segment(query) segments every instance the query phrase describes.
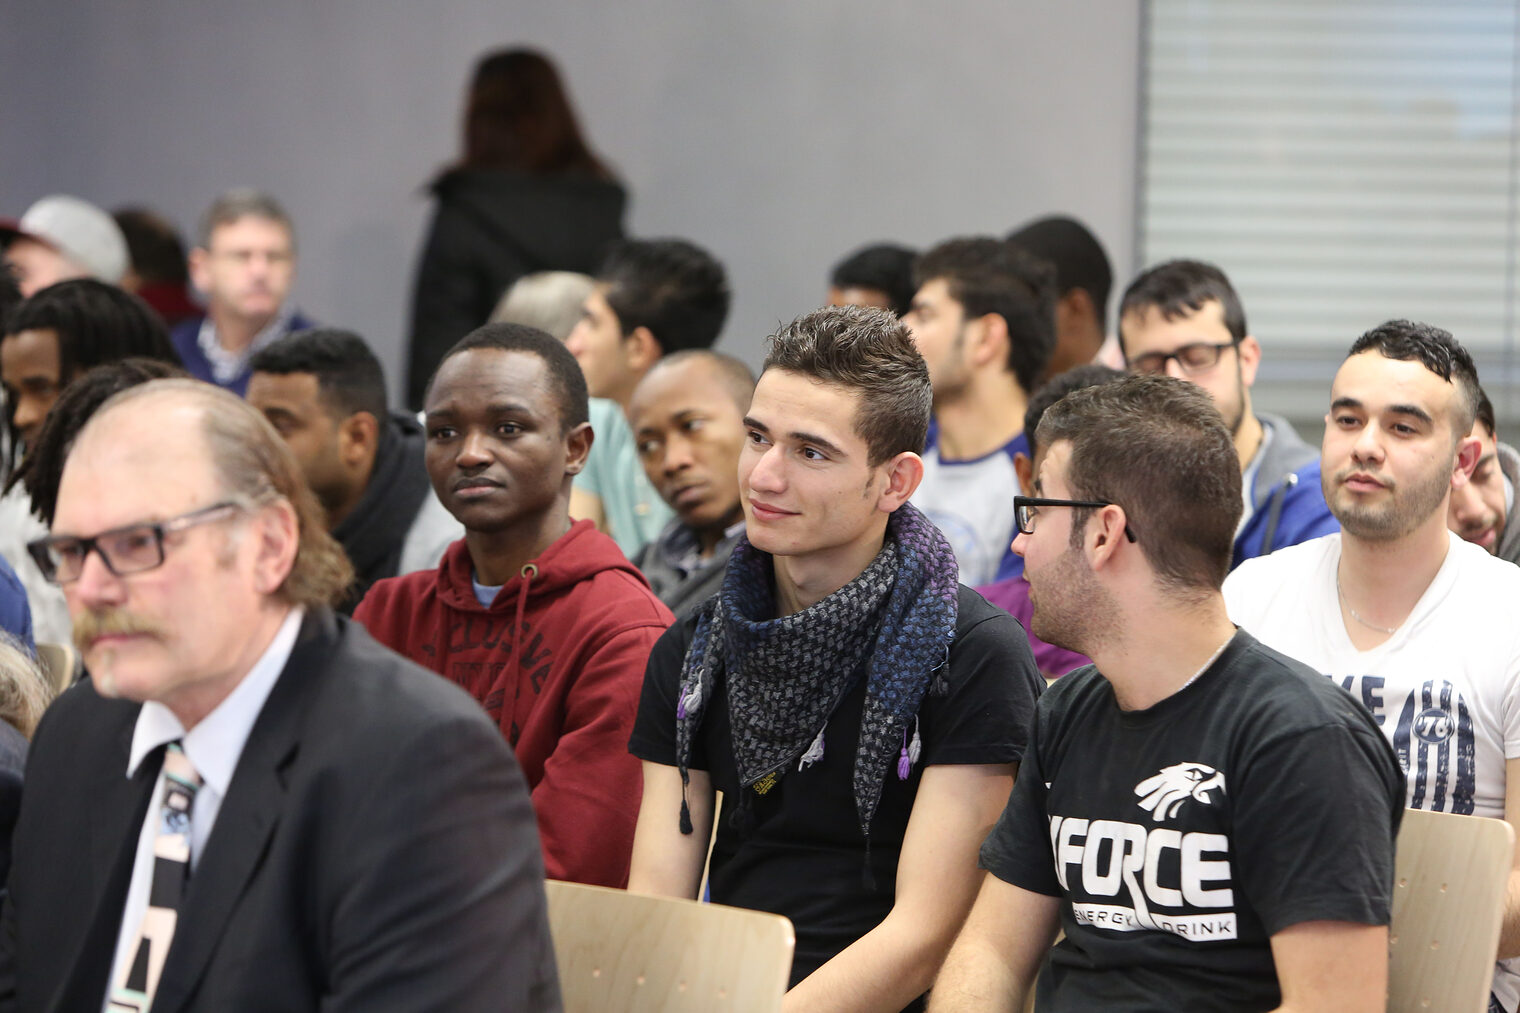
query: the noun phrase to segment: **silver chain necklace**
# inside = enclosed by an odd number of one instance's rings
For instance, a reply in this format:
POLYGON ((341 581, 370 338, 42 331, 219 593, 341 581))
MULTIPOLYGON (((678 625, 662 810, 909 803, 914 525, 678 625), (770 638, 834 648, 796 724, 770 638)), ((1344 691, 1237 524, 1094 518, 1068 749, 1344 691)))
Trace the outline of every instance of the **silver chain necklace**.
POLYGON ((1179 693, 1189 687, 1201 677, 1219 657, 1234 637, 1233 631, 1231 636, 1226 639, 1193 675, 1173 693, 1179 693))
POLYGON ((1368 628, 1386 635, 1392 635, 1397 631, 1397 627, 1389 628, 1373 623, 1361 616, 1350 604, 1346 598, 1342 589, 1338 572, 1336 576, 1336 587, 1339 600, 1353 619, 1368 628))

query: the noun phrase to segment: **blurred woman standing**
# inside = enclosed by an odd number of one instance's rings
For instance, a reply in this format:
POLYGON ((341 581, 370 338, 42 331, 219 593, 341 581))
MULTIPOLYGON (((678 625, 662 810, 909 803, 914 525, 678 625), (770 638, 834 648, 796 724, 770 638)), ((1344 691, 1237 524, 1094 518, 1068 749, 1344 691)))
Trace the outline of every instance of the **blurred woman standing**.
POLYGON ((586 144, 555 66, 542 54, 525 48, 487 53, 476 66, 464 112, 462 160, 431 184, 437 205, 419 263, 414 291, 407 390, 410 407, 420 408, 425 384, 446 350, 469 331, 486 322, 504 291, 520 276, 549 269, 593 273, 607 244, 621 235, 627 192, 586 144))

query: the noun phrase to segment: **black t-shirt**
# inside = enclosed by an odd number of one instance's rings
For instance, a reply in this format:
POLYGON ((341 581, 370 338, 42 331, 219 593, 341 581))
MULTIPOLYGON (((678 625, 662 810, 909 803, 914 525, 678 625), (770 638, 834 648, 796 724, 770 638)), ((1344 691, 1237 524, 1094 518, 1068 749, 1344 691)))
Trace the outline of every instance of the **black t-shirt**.
MULTIPOLYGON (((865 691, 864 666, 826 725, 824 758, 802 770, 790 769, 762 796, 749 787, 743 813, 735 817, 741 799, 724 681, 720 677, 693 742, 690 768, 709 772, 714 787, 725 794, 724 811, 710 863, 710 892, 714 902, 782 914, 793 921, 797 939, 791 982, 795 984, 882 921, 892 906, 899 853, 923 766, 941 764, 995 764, 1020 761, 1035 703, 1043 686, 1020 624, 964 585, 959 591, 957 627, 947 663, 947 695, 926 694, 918 715, 922 753, 906 781, 899 781, 895 767, 888 775, 870 830, 869 867, 874 884, 866 884, 866 849, 851 785, 865 691)), ((680 673, 695 625, 694 616, 669 628, 652 649, 630 749, 639 758, 667 765, 676 764, 676 705, 680 673)), ((680 816, 674 808, 668 815, 674 825, 680 816)))
POLYGON ((1281 1001, 1268 937, 1294 924, 1319 919, 1386 925, 1390 915, 1394 840, 1403 805, 1404 779, 1391 749, 1364 708, 1327 679, 1240 631, 1198 681, 1144 711, 1120 711, 1109 683, 1091 666, 1066 675, 1044 696, 1009 805, 981 851, 981 864, 1000 879, 1031 891, 1061 898, 1062 939, 1039 977, 1036 1011, 1268 1011, 1281 1001))

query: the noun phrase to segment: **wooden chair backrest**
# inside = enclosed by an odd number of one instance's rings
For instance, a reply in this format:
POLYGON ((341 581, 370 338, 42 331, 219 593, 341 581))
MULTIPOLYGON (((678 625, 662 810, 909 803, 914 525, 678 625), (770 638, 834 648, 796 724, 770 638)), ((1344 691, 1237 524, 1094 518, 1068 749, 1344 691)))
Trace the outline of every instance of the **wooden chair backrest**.
POLYGON ((549 917, 566 1013, 777 1013, 787 987, 796 940, 790 921, 778 915, 694 901, 634 894, 619 890, 550 880, 547 884, 549 917))
POLYGON ((77 664, 77 654, 71 645, 59 643, 38 642, 36 646, 38 658, 46 672, 55 694, 60 693, 71 685, 75 679, 77 664))
POLYGON ((1486 1013, 1489 993, 1514 853, 1514 830, 1503 820, 1406 809, 1398 836, 1390 943, 1389 996, 1387 1008, 1390 1013, 1486 1013))

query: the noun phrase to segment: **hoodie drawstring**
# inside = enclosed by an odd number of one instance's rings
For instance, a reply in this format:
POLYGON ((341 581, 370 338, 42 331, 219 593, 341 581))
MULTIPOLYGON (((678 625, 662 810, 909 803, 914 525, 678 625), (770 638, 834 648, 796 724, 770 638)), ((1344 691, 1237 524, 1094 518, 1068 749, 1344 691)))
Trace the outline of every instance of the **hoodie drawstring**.
POLYGON ((516 728, 517 709, 520 698, 524 673, 521 655, 522 628, 532 581, 538 574, 538 568, 535 563, 529 562, 521 568, 520 574, 523 579, 518 592, 515 617, 512 629, 512 658, 517 670, 514 693, 512 727, 516 728))

